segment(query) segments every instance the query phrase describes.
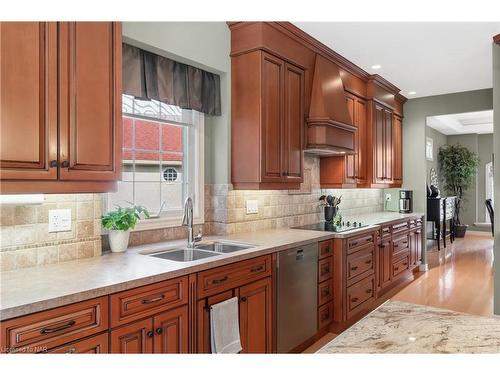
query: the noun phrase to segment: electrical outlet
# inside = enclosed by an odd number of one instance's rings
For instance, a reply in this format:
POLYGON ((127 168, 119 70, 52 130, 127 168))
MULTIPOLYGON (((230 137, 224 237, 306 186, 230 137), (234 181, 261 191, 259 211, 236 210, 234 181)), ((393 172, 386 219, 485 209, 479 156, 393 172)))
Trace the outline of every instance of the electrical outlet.
POLYGON ((49 210, 49 227, 48 232, 54 232, 71 231, 71 209, 55 209, 53 210, 49 210))
POLYGON ((385 196, 385 201, 387 202, 391 202, 392 198, 392 195, 390 193, 386 193, 385 196))
POLYGON ((246 213, 249 214, 257 214, 258 212, 258 200, 246 200, 246 213))

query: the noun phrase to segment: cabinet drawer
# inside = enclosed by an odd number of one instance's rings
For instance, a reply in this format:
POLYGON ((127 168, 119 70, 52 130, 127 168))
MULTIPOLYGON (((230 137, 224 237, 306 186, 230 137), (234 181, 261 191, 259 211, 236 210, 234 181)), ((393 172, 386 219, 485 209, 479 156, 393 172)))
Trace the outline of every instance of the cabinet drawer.
POLYGON ((347 288, 347 318, 350 318, 367 307, 370 302, 374 299, 375 287, 375 277, 376 276, 372 275, 351 286, 347 288))
POLYGON ((330 279, 319 284, 318 289, 318 306, 320 306, 326 303, 331 301, 333 298, 332 282, 330 279))
POLYGON ((333 274, 332 271, 332 257, 327 257, 329 258, 325 258, 318 261, 318 282, 320 283, 327 280, 331 278, 333 274))
POLYGON ((375 244, 375 233, 368 233, 370 234, 366 234, 354 237, 347 239, 347 253, 351 253, 371 244, 375 244))
POLYGON ((371 246, 352 254, 347 256, 347 280, 352 280, 356 278, 363 278, 363 274, 365 276, 374 272, 375 268, 375 250, 374 246, 371 246))
POLYGON ((319 254, 318 258, 321 259, 332 255, 333 251, 333 242, 329 240, 330 241, 324 241, 319 243, 319 254))
POLYGON ((99 335, 81 340, 65 345, 49 350, 45 353, 64 354, 103 354, 108 353, 108 333, 104 333, 99 335))
POLYGON ((389 237, 391 234, 391 227, 389 226, 382 226, 380 230, 380 234, 381 238, 389 237))
POLYGON ((332 303, 328 303, 318 308, 318 329, 321 329, 325 327, 330 324, 333 320, 333 305, 332 303))
POLYGON ((406 221, 404 222, 393 224, 391 229, 393 235, 398 235, 396 234, 401 233, 409 229, 409 221, 406 221))
POLYGON ((198 285, 198 297, 201 298, 243 285, 266 276, 271 276, 271 256, 264 256, 205 271, 198 273, 197 279, 198 285))
POLYGON ((405 235, 401 236, 393 240, 393 256, 397 258, 400 254, 405 253, 409 251, 410 238, 409 233, 405 235))
POLYGON ((106 296, 85 301, 5 321, 0 323, 1 329, 1 345, 2 351, 36 352, 45 351, 67 343, 108 329, 108 301, 106 296))
POLYGON ((392 272, 392 276, 395 277, 401 274, 405 271, 409 269, 409 254, 404 256, 400 259, 393 263, 392 272))
POLYGON ((111 326, 113 327, 139 319, 160 312, 188 303, 188 279, 187 276, 149 285, 113 294, 110 299, 111 303, 110 307, 111 311, 111 326))

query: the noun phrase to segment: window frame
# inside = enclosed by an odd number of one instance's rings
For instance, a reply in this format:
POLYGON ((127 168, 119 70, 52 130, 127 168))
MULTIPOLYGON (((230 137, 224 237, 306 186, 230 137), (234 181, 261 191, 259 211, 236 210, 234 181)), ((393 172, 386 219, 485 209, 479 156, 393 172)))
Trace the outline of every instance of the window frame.
MULTIPOLYGON (((180 125, 188 128, 185 155, 185 165, 183 165, 183 190, 188 188, 188 184, 192 184, 192 192, 190 195, 193 200, 193 224, 204 224, 204 192, 205 188, 204 171, 204 114, 191 109, 191 115, 193 120, 192 124, 181 123, 164 119, 128 113, 121 114, 127 117, 164 123, 174 125, 180 125), (190 147, 193 147, 196 157, 189 158, 191 151, 190 147), (193 169, 190 165, 190 162, 195 164, 193 169)), ((182 225, 183 212, 179 215, 175 216, 157 217, 139 220, 135 228, 131 232, 178 227, 182 225)), ((108 212, 114 208, 110 206, 109 193, 105 194, 104 203, 105 212, 108 212)), ((138 201, 134 204, 140 204, 138 201)), ((155 213, 149 213, 154 215, 155 213)))

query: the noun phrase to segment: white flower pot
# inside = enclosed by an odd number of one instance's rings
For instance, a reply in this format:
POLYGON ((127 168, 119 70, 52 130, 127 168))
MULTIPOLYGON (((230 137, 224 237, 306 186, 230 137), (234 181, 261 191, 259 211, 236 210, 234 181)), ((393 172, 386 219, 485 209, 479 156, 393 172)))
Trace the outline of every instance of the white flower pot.
POLYGON ((123 252, 127 249, 129 240, 130 232, 130 230, 125 231, 119 230, 110 230, 109 233, 109 240, 111 251, 115 253, 123 252))

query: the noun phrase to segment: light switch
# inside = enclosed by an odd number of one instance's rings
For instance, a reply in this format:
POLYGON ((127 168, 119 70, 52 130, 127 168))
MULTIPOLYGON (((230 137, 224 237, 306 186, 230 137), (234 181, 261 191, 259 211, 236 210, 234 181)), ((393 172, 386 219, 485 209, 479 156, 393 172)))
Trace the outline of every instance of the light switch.
POLYGON ((53 232, 70 231, 71 229, 71 209, 55 209, 53 210, 49 210, 49 232, 53 232))
POLYGON ((249 214, 257 214, 258 212, 258 200, 246 200, 246 213, 249 214))

